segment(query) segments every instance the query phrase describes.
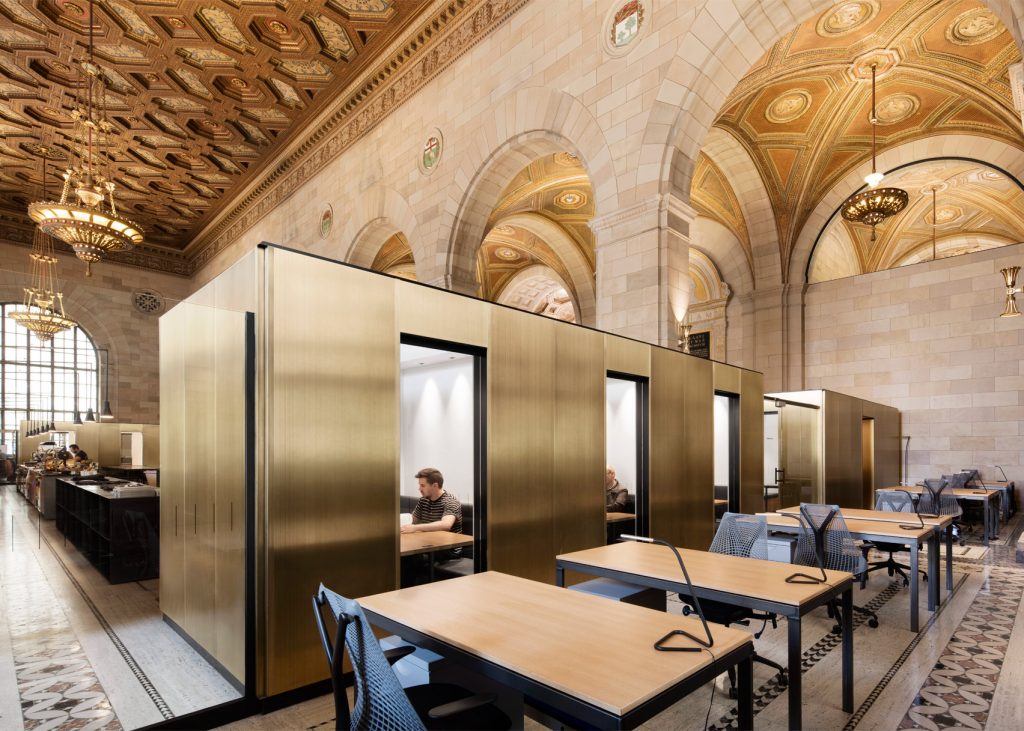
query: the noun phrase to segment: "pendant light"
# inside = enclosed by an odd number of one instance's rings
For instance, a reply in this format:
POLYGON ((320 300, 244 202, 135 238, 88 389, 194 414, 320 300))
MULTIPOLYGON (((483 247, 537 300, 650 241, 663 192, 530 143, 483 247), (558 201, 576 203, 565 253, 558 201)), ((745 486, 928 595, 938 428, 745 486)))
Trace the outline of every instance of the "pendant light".
POLYGON ((102 408, 99 414, 99 419, 103 421, 113 421, 115 417, 112 412, 109 399, 109 371, 110 367, 109 358, 109 351, 103 350, 106 356, 105 360, 104 379, 104 398, 102 408))
POLYGON ((76 409, 74 412, 74 417, 73 422, 75 425, 79 425, 83 424, 82 416, 80 411, 76 409))

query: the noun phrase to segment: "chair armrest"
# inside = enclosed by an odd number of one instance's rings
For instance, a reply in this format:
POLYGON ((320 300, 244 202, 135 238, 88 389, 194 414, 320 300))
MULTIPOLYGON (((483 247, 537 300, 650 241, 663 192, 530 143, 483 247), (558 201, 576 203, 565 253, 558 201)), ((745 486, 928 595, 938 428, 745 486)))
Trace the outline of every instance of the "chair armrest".
POLYGON ((493 704, 497 697, 495 694, 479 694, 464 699, 437 706, 429 710, 428 715, 430 719, 440 719, 445 718, 477 708, 493 704))
POLYGON ((415 652, 416 648, 413 646, 407 645, 384 651, 384 655, 389 665, 393 665, 401 659, 415 652))

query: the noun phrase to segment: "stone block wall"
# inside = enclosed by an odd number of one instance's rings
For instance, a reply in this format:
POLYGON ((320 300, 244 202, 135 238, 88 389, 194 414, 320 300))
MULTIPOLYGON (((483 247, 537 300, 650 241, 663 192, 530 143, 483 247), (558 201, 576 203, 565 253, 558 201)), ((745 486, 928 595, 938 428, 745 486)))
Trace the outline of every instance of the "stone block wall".
POLYGON ((999 268, 1024 264, 1024 243, 1011 246, 808 286, 805 298, 805 329, 804 352, 806 387, 831 389, 893 406, 902 411, 903 435, 910 437, 908 478, 935 476, 965 467, 980 467, 985 479, 1000 478, 996 463, 1020 486, 1024 479, 1024 317, 1000 318, 1004 302, 1004 283, 999 268))

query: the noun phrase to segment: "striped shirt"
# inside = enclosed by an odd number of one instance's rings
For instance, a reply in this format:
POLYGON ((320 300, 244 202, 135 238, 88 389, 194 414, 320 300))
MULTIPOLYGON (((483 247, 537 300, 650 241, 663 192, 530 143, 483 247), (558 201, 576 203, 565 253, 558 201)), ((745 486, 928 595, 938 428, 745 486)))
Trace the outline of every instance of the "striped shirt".
POLYGON ((438 522, 446 515, 454 515, 455 521, 449 532, 462 533, 462 514, 461 503, 456 497, 445 491, 436 501, 432 501, 425 497, 421 497, 413 511, 412 516, 414 524, 438 522))

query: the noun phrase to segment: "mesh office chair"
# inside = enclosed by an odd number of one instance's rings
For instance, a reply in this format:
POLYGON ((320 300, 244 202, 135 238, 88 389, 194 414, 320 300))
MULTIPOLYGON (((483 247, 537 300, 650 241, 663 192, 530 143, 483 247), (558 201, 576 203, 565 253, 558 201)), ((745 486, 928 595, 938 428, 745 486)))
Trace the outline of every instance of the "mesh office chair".
POLYGON ((322 584, 313 599, 314 614, 330 671, 336 707, 336 730, 341 731, 423 731, 427 729, 507 729, 511 727, 511 719, 492 705, 494 695, 475 695, 460 686, 442 683, 433 683, 403 689, 389 664, 414 650, 409 646, 388 657, 382 650, 359 604, 326 589, 322 584), (354 704, 350 713, 343 675, 343 656, 346 646, 349 652, 355 680, 354 704), (333 643, 330 638, 324 621, 322 608, 326 604, 338 625, 333 643))
POLYGON ((945 479, 927 479, 923 481, 923 489, 917 510, 923 515, 951 516, 953 535, 958 541, 959 545, 964 545, 965 541, 961 523, 963 512, 961 505, 955 496, 948 491, 949 482, 945 479))
MULTIPOLYGON (((767 517, 726 512, 723 516, 708 552, 747 558, 768 559, 767 517)), ((759 640, 770 620, 773 628, 777 627, 776 615, 756 612, 750 609, 712 600, 701 600, 701 607, 707 620, 723 625, 738 624, 748 625, 751 620, 763 620, 764 626, 753 636, 759 640)), ((754 653, 753 660, 778 670, 778 683, 785 686, 788 681, 786 667, 754 653)), ((734 670, 730 668, 728 672, 730 683, 730 697, 736 698, 734 670)), ((687 605, 682 612, 688 616, 693 599, 681 593, 680 598, 687 605)))
MULTIPOLYGON (((838 505, 800 503, 801 515, 808 521, 813 532, 802 531, 798 537, 796 563, 807 566, 822 566, 826 569, 848 572, 859 578, 867 570, 867 562, 847 528, 838 505)), ((868 617, 869 627, 877 628, 879 623, 876 613, 863 607, 853 606, 853 610, 868 617)), ((835 616, 839 621, 832 631, 841 632, 841 613, 837 601, 829 602, 829 616, 835 616)))
MULTIPOLYGON (((909 578, 906 572, 910 570, 910 565, 900 563, 895 560, 894 553, 909 552, 910 548, 903 544, 878 541, 873 541, 866 544, 861 549, 866 560, 868 553, 872 548, 884 553, 888 553, 888 559, 884 561, 869 562, 867 569, 861 576, 861 588, 864 588, 868 573, 886 568, 890 577, 897 574, 901 576, 905 587, 909 585, 909 578)), ((908 493, 902 492, 879 492, 876 497, 875 510, 893 512, 915 513, 916 509, 912 499, 908 493)), ((926 571, 919 569, 925 581, 929 579, 926 571)), ((917 519, 913 521, 916 526, 917 519)))

